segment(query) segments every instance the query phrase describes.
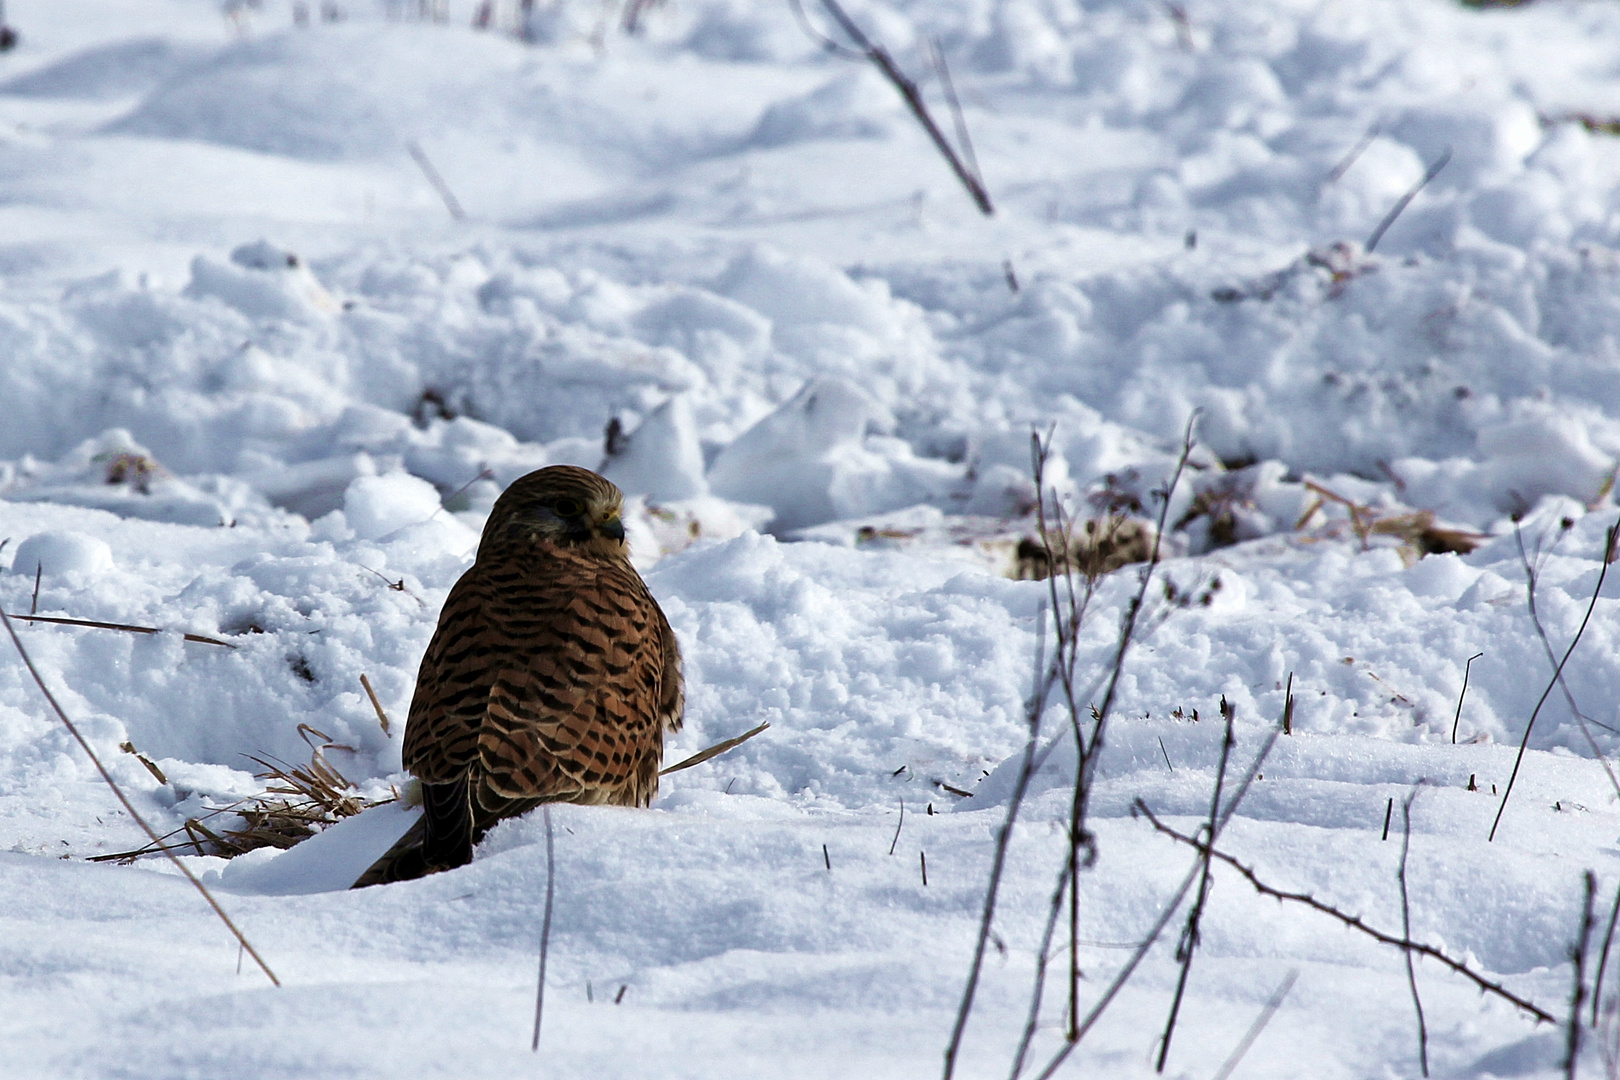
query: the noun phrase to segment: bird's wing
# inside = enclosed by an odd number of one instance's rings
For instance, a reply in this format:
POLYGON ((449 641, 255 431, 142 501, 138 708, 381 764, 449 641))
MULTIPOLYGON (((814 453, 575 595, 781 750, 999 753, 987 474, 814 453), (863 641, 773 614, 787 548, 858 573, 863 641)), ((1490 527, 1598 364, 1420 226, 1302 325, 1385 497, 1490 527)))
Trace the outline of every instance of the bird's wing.
POLYGON ((554 607, 546 623, 545 646, 502 668, 491 689, 477 748, 486 787, 507 798, 567 798, 573 801, 645 804, 656 789, 656 772, 662 756, 663 684, 666 650, 663 618, 635 572, 626 565, 605 568, 570 593, 565 604, 554 607))
POLYGON ((485 614, 490 604, 491 584, 476 564, 453 587, 440 614, 437 628, 421 663, 403 740, 402 757, 405 768, 427 783, 450 783, 463 778, 478 755, 477 744, 493 677, 491 658, 502 651, 502 635, 492 633, 485 614))
POLYGON ((661 725, 674 733, 680 731, 683 723, 685 702, 682 657, 676 637, 661 609, 649 595, 648 599, 657 615, 662 641, 659 687, 661 725))
POLYGON ((445 783, 477 771, 480 802, 488 797, 644 804, 652 798, 662 753, 662 728, 680 715, 679 652, 661 612, 632 567, 617 564, 566 579, 544 579, 475 564, 451 592, 421 669, 403 746, 404 765, 425 782, 445 783))

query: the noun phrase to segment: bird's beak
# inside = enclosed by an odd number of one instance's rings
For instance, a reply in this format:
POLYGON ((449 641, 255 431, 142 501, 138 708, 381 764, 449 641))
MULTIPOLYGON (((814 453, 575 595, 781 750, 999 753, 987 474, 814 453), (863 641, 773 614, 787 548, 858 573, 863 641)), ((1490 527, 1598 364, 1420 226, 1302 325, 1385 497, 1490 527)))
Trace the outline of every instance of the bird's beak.
POLYGON ((602 522, 598 528, 599 533, 606 538, 622 542, 626 535, 622 520, 617 515, 602 522))

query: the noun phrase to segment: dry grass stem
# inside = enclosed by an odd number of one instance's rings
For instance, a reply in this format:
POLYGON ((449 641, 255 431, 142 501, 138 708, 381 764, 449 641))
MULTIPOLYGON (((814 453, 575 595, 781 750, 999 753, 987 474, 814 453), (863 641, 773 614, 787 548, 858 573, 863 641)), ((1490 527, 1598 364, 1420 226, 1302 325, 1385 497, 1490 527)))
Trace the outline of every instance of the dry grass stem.
MULTIPOLYGON (((554 860, 554 837, 550 805, 543 805, 542 809, 546 840, 546 861, 547 875, 540 943, 535 1012, 531 1050, 537 1053, 540 1039, 550 932, 553 910, 555 867, 554 860)), ((616 1003, 623 997, 625 987, 621 986, 616 1003)))
POLYGON ((136 758, 160 784, 167 784, 168 780, 161 768, 147 755, 136 748, 131 741, 127 740, 120 744, 119 749, 125 753, 130 754, 136 758))
POLYGON ((1591 1025, 1594 1029, 1598 1027, 1600 1006, 1602 1002, 1602 994, 1603 982, 1617 925, 1620 920, 1620 889, 1617 889, 1615 900, 1612 907, 1602 945, 1598 967, 1592 982, 1592 996, 1591 1025))
POLYGON ((126 811, 188 881, 194 886, 210 907, 275 986, 280 986, 279 979, 202 883, 171 849, 164 845, 156 832, 137 811, 81 733, 62 708, 43 680, 17 633, 9 615, 0 608, 0 617, 16 649, 37 685, 57 716, 86 754, 126 811))
POLYGON ((466 215, 459 201, 419 144, 414 139, 406 143, 406 149, 425 177, 439 195, 451 217, 457 221, 464 220, 466 215))
POLYGON ((1479 652, 1469 657, 1465 664, 1465 675, 1457 704, 1451 736, 1451 742, 1455 745, 1461 712, 1468 685, 1472 662, 1484 656, 1483 652, 1479 652))
POLYGON ((1312 480, 1306 479, 1303 484, 1318 496, 1295 523, 1296 531, 1303 529, 1325 502, 1331 502, 1344 507, 1349 517, 1350 528, 1365 551, 1372 536, 1390 536, 1402 541, 1402 550, 1418 557, 1428 554, 1451 553, 1466 554, 1471 552, 1488 538, 1483 534, 1437 526, 1433 511, 1421 510, 1386 516, 1376 509, 1353 501, 1312 480))
POLYGON ((1364 247, 1366 253, 1371 255, 1387 230, 1404 211, 1413 199, 1446 167, 1452 156, 1452 148, 1448 146, 1427 169, 1422 178, 1399 199, 1370 235, 1364 247))
POLYGON ((391 726, 390 721, 366 673, 361 673, 359 677, 361 684, 367 695, 376 713, 382 730, 385 735, 391 737, 391 726))
POLYGON ((771 726, 768 722, 764 722, 754 728, 740 735, 713 745, 689 757, 674 765, 660 771, 659 776, 663 776, 701 764, 733 749, 766 730, 771 726))
POLYGON ((1214 1080, 1228 1080, 1238 1065, 1281 1006, 1297 980, 1299 972, 1295 969, 1290 971, 1268 1000, 1261 1012, 1233 1052, 1215 1075, 1214 1080))
MULTIPOLYGON (((13 615, 9 617, 22 621, 97 628, 150 635, 165 632, 159 628, 75 618, 31 615, 13 615)), ((207 636, 189 633, 183 633, 184 640, 199 643, 208 644, 235 649, 235 644, 207 636)))

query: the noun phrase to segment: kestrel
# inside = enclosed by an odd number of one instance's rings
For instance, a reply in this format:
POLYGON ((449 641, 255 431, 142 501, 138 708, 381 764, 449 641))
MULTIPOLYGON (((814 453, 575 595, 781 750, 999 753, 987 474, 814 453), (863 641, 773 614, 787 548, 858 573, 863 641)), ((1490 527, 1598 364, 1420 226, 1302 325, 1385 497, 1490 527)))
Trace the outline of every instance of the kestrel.
POLYGON ((657 792, 665 729, 679 731, 685 706, 680 653, 669 623, 629 559, 621 516, 623 493, 595 472, 573 466, 553 466, 530 473, 513 483, 498 499, 484 528, 474 564, 451 589, 421 665, 403 739, 403 765, 421 781, 424 813, 420 821, 355 883, 355 887, 412 878, 470 863, 473 847, 495 822, 550 802, 647 806, 657 792))

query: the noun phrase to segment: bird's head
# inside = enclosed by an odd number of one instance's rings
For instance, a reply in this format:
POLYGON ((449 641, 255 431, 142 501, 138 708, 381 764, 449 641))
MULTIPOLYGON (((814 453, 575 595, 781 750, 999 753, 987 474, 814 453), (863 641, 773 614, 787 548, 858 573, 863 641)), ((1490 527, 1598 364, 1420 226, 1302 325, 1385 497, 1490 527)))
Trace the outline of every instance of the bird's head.
POLYGON ((495 544, 542 542, 621 558, 627 554, 622 516, 623 494, 614 484, 590 470, 573 466, 550 466, 525 475, 513 483, 497 501, 486 524, 480 546, 480 557, 495 544))

